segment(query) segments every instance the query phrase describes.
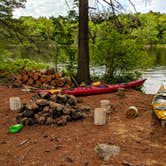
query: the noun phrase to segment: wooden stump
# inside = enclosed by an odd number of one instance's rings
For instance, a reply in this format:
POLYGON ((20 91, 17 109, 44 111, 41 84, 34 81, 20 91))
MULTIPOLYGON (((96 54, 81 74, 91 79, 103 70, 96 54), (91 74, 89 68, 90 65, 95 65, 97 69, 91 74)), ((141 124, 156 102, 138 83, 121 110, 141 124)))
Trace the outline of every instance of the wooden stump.
POLYGON ((122 98, 125 97, 125 88, 118 88, 117 95, 122 98))
POLYGON ((137 117, 139 113, 137 108, 134 106, 130 106, 127 111, 126 114, 126 118, 131 119, 133 119, 137 117))

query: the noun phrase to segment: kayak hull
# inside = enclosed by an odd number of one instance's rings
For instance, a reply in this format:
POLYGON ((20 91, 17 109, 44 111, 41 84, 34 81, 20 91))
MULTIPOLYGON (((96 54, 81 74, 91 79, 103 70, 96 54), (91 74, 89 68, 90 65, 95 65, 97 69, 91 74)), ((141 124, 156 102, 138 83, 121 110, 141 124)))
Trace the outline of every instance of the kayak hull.
POLYGON ((123 83, 111 85, 107 85, 104 87, 97 87, 93 86, 87 87, 81 87, 75 88, 71 90, 63 90, 62 92, 63 94, 67 94, 76 96, 80 96, 93 95, 107 93, 114 92, 118 90, 118 88, 124 88, 126 89, 135 87, 140 86, 144 83, 146 79, 141 79, 143 80, 138 80, 129 82, 127 83, 123 83))

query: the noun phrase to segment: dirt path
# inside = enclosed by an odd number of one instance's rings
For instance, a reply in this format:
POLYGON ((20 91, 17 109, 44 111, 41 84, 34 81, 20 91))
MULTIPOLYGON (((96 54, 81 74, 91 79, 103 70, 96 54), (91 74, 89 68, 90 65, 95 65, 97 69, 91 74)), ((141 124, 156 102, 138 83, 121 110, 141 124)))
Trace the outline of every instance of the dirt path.
POLYGON ((31 165, 40 166, 84 166, 86 162, 90 166, 99 166, 103 164, 117 166, 121 166, 124 161, 127 161, 136 165, 136 164, 148 166, 166 166, 166 129, 161 128, 157 120, 152 117, 150 112, 151 108, 152 95, 146 95, 134 90, 127 90, 125 98, 119 99, 115 93, 84 97, 82 97, 85 104, 94 108, 99 106, 99 101, 102 99, 109 99, 116 110, 108 116, 106 126, 95 126, 93 123, 93 117, 89 116, 85 120, 69 123, 65 126, 61 127, 53 126, 38 126, 24 127, 20 133, 14 134, 8 134, 8 127, 16 123, 15 118, 16 112, 9 110, 9 97, 14 96, 20 97, 22 102, 28 101, 33 94, 27 92, 23 92, 17 89, 11 89, 4 87, 0 87, 0 166, 33 166, 31 165), (98 158, 94 150, 95 146, 99 143, 113 144, 121 147, 121 150, 119 155, 110 158, 109 162, 104 162, 98 158), (132 120, 126 119, 125 114, 127 107, 132 105, 138 107, 140 114, 136 119, 132 120))

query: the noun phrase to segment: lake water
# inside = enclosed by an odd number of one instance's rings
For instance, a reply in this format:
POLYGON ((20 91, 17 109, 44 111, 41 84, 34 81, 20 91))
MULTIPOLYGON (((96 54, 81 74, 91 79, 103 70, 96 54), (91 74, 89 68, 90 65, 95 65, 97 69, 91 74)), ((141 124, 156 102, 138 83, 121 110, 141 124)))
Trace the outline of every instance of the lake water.
MULTIPOLYGON (((148 50, 149 56, 152 56, 153 58, 153 68, 147 69, 146 71, 142 71, 142 78, 143 78, 147 79, 144 84, 143 87, 143 91, 147 94, 155 94, 158 90, 159 89, 161 84, 165 85, 166 88, 166 48, 152 48, 148 50)), ((99 76, 104 74, 105 72, 105 66, 102 66, 98 67, 92 67, 91 70, 91 74, 93 75, 97 75, 99 76)))
POLYGON ((142 77, 147 79, 144 84, 143 89, 143 91, 147 94, 155 94, 158 90, 159 89, 161 84, 165 85, 166 88, 166 66, 158 66, 160 67, 155 67, 144 72, 143 73, 142 77))
POLYGON ((146 94, 155 94, 158 90, 160 88, 161 84, 165 85, 166 88, 166 48, 151 48, 149 51, 149 56, 153 56, 154 58, 154 63, 153 65, 154 67, 143 72, 143 73, 142 77, 147 79, 144 85, 143 89, 146 94))

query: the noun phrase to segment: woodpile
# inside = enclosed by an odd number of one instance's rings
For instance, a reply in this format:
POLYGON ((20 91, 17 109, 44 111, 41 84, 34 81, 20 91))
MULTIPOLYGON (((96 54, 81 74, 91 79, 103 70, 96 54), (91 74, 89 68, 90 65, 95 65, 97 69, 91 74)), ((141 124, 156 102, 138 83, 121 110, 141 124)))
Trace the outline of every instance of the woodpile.
POLYGON ((30 86, 42 88, 46 89, 53 88, 59 88, 57 87, 64 88, 70 88, 72 86, 72 82, 70 78, 68 77, 64 77, 59 73, 56 72, 52 69, 46 70, 48 71, 42 72, 37 70, 29 71, 23 69, 19 71, 18 75, 15 76, 15 85, 18 86, 22 85, 22 84, 30 86))
POLYGON ((62 126, 67 124, 67 122, 83 119, 86 117, 86 113, 91 110, 88 106, 84 106, 78 103, 76 98, 75 97, 71 95, 53 94, 52 95, 45 92, 42 92, 38 94, 33 96, 32 97, 30 101, 22 105, 17 116, 16 117, 17 122, 22 124, 26 126, 27 125, 31 125, 35 124, 46 125, 57 124, 58 126, 62 126))

